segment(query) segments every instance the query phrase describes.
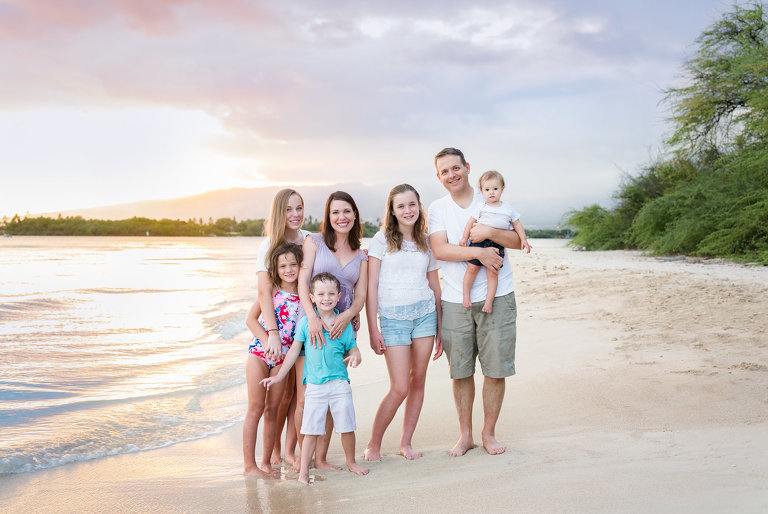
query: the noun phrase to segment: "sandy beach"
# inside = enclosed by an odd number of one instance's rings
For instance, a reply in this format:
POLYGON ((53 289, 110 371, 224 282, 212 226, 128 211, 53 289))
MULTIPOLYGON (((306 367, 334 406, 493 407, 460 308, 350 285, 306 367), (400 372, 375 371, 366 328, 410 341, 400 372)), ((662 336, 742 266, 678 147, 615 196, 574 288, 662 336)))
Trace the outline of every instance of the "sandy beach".
MULTIPOLYGON (((300 486, 293 475, 269 480, 242 477, 240 424, 211 437, 154 450, 64 465, 41 471, 0 477, 0 511, 5 512, 550 512, 767 512, 768 504, 768 268, 720 262, 647 257, 638 252, 577 252, 563 247, 561 241, 535 240, 532 255, 512 252, 518 307, 517 375, 507 380, 506 399, 496 435, 508 450, 502 456, 490 456, 480 447, 457 459, 446 455, 459 434, 445 357, 430 365, 425 404, 413 443, 425 456, 413 462, 396 456, 401 414, 395 420, 384 438, 382 461, 370 463, 371 473, 363 478, 347 472, 315 472, 313 486, 300 486)), ((362 456, 376 408, 388 387, 384 360, 369 350, 365 326, 360 341, 364 364, 351 373, 358 422, 357 453, 362 456), (375 379, 355 385, 362 375, 375 379)), ((341 464, 344 459, 338 437, 334 437, 328 460, 341 464)), ((479 442, 483 408, 478 400, 474 413, 475 440, 479 442)))

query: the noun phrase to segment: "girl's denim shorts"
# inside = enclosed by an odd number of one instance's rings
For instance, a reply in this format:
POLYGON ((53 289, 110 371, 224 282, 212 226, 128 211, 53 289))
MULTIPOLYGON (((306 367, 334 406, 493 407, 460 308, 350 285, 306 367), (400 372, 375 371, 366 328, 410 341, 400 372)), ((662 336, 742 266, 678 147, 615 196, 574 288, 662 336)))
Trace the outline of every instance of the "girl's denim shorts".
POLYGON ((397 346, 410 345, 413 339, 437 335, 437 314, 435 310, 421 317, 413 320, 400 320, 388 318, 380 316, 381 333, 387 346, 397 346))

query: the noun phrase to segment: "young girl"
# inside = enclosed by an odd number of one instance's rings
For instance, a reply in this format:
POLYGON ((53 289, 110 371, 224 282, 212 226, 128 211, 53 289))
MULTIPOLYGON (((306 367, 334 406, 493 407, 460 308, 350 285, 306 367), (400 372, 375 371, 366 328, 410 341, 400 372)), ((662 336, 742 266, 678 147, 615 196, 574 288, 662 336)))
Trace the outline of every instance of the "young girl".
POLYGON ((270 294, 272 307, 267 311, 274 314, 277 328, 269 330, 262 314, 260 299, 254 302, 246 318, 246 324, 254 336, 250 346, 246 367, 246 373, 248 396, 248 406, 243 428, 244 474, 254 476, 267 476, 275 472, 270 463, 275 440, 279 435, 277 428, 277 419, 278 409, 284 394, 284 382, 268 391, 258 383, 263 379, 277 374, 292 343, 297 322, 304 315, 298 294, 298 282, 299 268, 302 257, 301 246, 285 242, 272 250, 269 261, 268 272, 273 284, 270 294), (263 414, 264 418, 263 439, 263 452, 260 467, 255 462, 255 448, 258 423, 263 414), (271 359, 264 344, 273 331, 281 340, 281 348, 278 359, 271 359))
POLYGON ((439 328, 441 316, 440 289, 436 261, 427 242, 425 217, 417 191, 409 184, 402 184, 390 190, 383 229, 374 236, 369 245, 368 286, 366 308, 371 347, 377 355, 384 354, 390 378, 390 390, 381 403, 375 417, 371 437, 364 454, 366 461, 381 460, 381 444, 384 433, 402 402, 406 402, 399 454, 408 459, 416 459, 422 456, 412 448, 411 442, 423 403, 426 373, 430 354, 435 346, 434 360, 442 354, 439 328))
MULTIPOLYGON (((286 242, 302 245, 309 232, 301 229, 304 219, 303 199, 297 191, 287 188, 277 192, 271 204, 269 216, 264 225, 264 240, 259 248, 256 267, 258 283, 258 296, 266 328, 269 329, 269 339, 265 341, 269 355, 274 360, 278 358, 282 343, 277 334, 277 321, 272 310, 272 297, 273 281, 267 272, 269 255, 272 249, 286 242)), ((295 373, 293 369, 286 380, 284 397, 278 409, 278 429, 271 461, 273 465, 279 465, 281 461, 281 447, 279 434, 282 433, 283 425, 286 424, 285 448, 285 460, 288 465, 299 466, 294 452, 297 444, 297 431, 295 423, 296 401, 295 373)))

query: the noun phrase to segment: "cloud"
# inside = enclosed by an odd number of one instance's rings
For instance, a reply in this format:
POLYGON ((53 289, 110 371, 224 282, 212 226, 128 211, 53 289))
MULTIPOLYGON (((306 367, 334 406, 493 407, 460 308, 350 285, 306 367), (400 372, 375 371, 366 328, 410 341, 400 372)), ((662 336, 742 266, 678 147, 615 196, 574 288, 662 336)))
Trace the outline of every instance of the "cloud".
MULTIPOLYGON (((524 170, 565 190, 590 189, 605 199, 616 184, 617 166, 631 167, 644 160, 663 129, 657 103, 697 33, 714 19, 721 0, 636 4, 591 0, 437 2, 346 0, 274 2, 239 0, 75 0, 68 2, 13 0, 0 3, 0 112, 26 112, 41 109, 119 110, 124 109, 189 111, 214 119, 222 129, 203 141, 189 142, 193 149, 200 145, 220 156, 232 184, 254 180, 327 180, 339 172, 369 182, 407 179, 416 169, 429 171, 430 154, 448 143, 461 146, 486 159, 488 166, 524 170)), ((531 178, 524 186, 541 189, 531 178)))

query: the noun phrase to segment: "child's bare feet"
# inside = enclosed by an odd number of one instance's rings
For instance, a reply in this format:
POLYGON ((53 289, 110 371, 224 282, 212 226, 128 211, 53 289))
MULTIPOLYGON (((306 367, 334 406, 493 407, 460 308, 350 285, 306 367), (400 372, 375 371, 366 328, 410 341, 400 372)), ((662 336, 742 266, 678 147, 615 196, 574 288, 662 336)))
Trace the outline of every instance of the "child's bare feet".
POLYGON ((269 462, 265 462, 263 460, 260 467, 262 472, 266 474, 268 476, 274 476, 279 474, 279 469, 275 470, 269 462))
POLYGON ((250 476, 256 477, 265 478, 271 476, 267 473, 266 473, 256 466, 250 466, 245 467, 243 475, 250 476))
POLYGON ((493 300, 488 301, 487 299, 482 308, 482 312, 487 313, 492 313, 492 310, 493 300))
POLYGON ((399 454, 409 460, 414 460, 419 459, 422 455, 422 453, 416 451, 409 445, 403 445, 400 449, 399 454))
POLYGON ((340 471, 344 469, 340 466, 336 466, 331 464, 326 461, 319 461, 319 463, 316 459, 314 467, 317 469, 324 470, 329 470, 340 471))
POLYGON ((306 474, 301 474, 299 475, 298 482, 303 484, 306 485, 310 485, 309 479, 309 475, 308 473, 306 474))
POLYGON ((471 301, 469 296, 468 295, 463 297, 462 305, 466 308, 471 307, 471 301))
POLYGON ((374 449, 369 446, 364 450, 363 454, 365 461, 380 461, 381 459, 380 449, 374 449))
POLYGON ((366 475, 369 473, 369 469, 365 467, 363 467, 359 465, 355 462, 350 462, 352 463, 347 463, 348 470, 356 474, 361 476, 366 475))

